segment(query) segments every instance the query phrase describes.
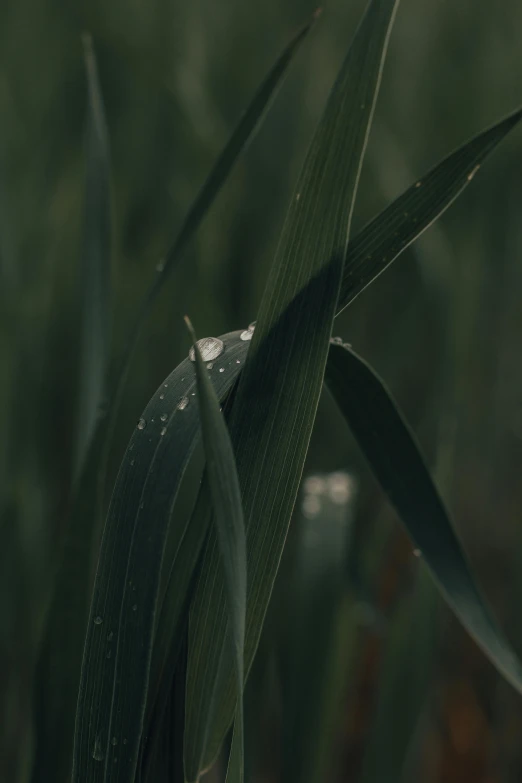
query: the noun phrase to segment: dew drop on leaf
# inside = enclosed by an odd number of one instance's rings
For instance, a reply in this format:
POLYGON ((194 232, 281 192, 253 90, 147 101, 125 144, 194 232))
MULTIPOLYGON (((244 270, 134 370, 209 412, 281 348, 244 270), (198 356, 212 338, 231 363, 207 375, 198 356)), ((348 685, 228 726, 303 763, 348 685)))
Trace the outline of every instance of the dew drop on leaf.
MULTIPOLYGON (((224 343, 216 338, 211 337, 207 338, 204 338, 198 341, 197 344, 203 361, 211 361, 219 357, 224 352, 224 343)), ((189 352, 189 357, 192 362, 195 362, 195 351, 193 346, 189 352)))
POLYGON ((178 403, 177 405, 177 409, 180 410, 184 410, 187 406, 189 403, 189 398, 187 397, 182 397, 178 403))
POLYGON ((97 625, 101 625, 103 621, 102 617, 100 616, 96 616, 94 619, 94 624, 97 625))
POLYGON ((165 427, 163 427, 160 432, 160 435, 163 436, 166 434, 167 430, 167 428, 165 427))
POLYGON ((165 413, 161 415, 160 418, 161 421, 164 422, 167 420, 168 416, 169 415, 165 413))
POLYGON ((144 430, 146 426, 146 421, 144 418, 140 418, 137 424, 137 428, 140 430, 144 430))

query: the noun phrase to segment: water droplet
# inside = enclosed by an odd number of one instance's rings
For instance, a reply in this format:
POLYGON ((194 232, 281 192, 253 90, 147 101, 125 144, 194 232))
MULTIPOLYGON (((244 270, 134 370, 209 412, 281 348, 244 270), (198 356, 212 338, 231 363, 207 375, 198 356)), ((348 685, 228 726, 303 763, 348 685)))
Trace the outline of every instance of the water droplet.
POLYGON ((253 330, 248 329, 243 331, 240 335, 240 339, 243 341, 249 341, 252 339, 253 335, 253 330))
POLYGON ((161 421, 164 422, 167 420, 169 414, 165 413, 161 415, 160 418, 161 421))
POLYGON ((415 183, 415 187, 418 188, 421 186, 422 183, 423 182, 419 181, 415 183))
POLYGON ((332 337, 330 341, 331 343, 336 344, 342 345, 343 344, 343 340, 342 337, 336 336, 338 337, 332 337))
POLYGON ((210 370, 214 367, 212 366, 214 366, 212 362, 209 362, 207 365, 207 369, 210 370))
POLYGON ((192 392, 191 396, 196 396, 196 393, 194 392, 192 392))
POLYGON ((189 398, 187 397, 182 397, 176 406, 178 410, 184 410, 187 406, 189 403, 189 398))
MULTIPOLYGON (((210 337, 196 341, 203 361, 210 361, 219 357, 224 352, 224 343, 216 338, 210 337)), ((189 357, 192 362, 195 362, 195 354, 194 347, 191 347, 189 353, 189 357)))
POLYGON ((134 604, 132 607, 132 611, 136 611, 137 609, 137 604, 134 604))
POLYGON ((133 458, 130 462, 130 466, 134 466, 135 462, 135 461, 133 458))
POLYGON ((219 372, 222 373, 226 370, 224 369, 226 368, 222 367, 220 369, 219 367, 219 372))
POLYGON ((111 642, 113 638, 114 634, 112 631, 110 631, 107 636, 107 641, 111 642))
POLYGON ((159 399, 163 400, 165 398, 165 394, 164 393, 160 394, 160 395, 159 399))
POLYGON ((240 364, 242 362, 239 360, 240 359, 236 360, 236 364, 240 364))
POLYGON ((160 432, 160 435, 163 436, 166 434, 167 430, 167 428, 165 427, 163 427, 160 432))
POLYGON ((480 166, 478 165, 474 167, 474 168, 468 175, 467 180, 470 181, 472 180, 477 172, 480 168, 480 166))
POLYGON ((144 430, 146 426, 146 421, 144 418, 140 418, 137 424, 137 428, 140 430, 144 430))
POLYGON ((97 761, 103 761, 104 755, 102 748, 101 739, 99 735, 95 738, 95 742, 92 754, 93 759, 97 761))
POLYGON ((296 202, 300 200, 300 198, 301 194, 299 193, 297 193, 296 196, 296 202))
POLYGON ((116 737, 113 737, 111 741, 111 743, 114 747, 115 746, 118 744, 118 741, 116 737))
POLYGON ((156 271, 158 272, 162 272, 164 270, 165 266, 165 261, 166 260, 162 259, 157 263, 156 267, 156 271))
POLYGON ((163 384, 164 388, 168 388, 168 383, 165 383, 163 384))
POLYGON ((250 323, 248 327, 248 330, 253 332, 255 329, 257 321, 254 321, 250 323))
POLYGON ((103 621, 102 617, 100 616, 96 616, 94 619, 94 624, 97 625, 101 625, 103 621))

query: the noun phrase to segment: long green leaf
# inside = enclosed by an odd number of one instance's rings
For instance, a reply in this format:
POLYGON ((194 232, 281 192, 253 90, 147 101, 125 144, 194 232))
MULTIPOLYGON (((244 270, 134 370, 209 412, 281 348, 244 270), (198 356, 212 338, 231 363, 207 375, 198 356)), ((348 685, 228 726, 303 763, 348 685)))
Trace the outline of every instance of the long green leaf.
POLYGON ((490 128, 484 131, 448 156, 415 183, 373 220, 349 243, 347 256, 344 268, 337 314, 345 308, 451 205, 472 180, 479 167, 502 140, 520 121, 522 113, 521 108, 490 128))
MULTIPOLYGON (((292 200, 262 303, 246 367, 242 374, 230 420, 230 429, 240 478, 247 531, 249 582, 244 671, 248 671, 254 656, 286 536, 319 399, 345 254, 353 204, 378 88, 387 41, 396 5, 395 0, 372 1, 341 69, 309 151, 292 200)), ((211 536, 204 557, 201 579, 195 595, 190 622, 187 685, 187 719, 185 737, 185 774, 191 782, 213 761, 233 717, 236 699, 232 662, 223 652, 226 639, 226 604, 215 539, 211 536), (209 730, 209 706, 217 679, 221 688, 220 711, 209 730)))
MULTIPOLYGON (((156 611, 164 546, 169 525, 171 538, 178 536, 180 550, 185 537, 187 518, 170 517, 185 469, 199 437, 199 415, 197 406, 193 363, 187 358, 171 374, 159 388, 147 406, 128 445, 114 489, 103 538, 88 626, 81 678, 76 724, 73 776, 74 783, 92 783, 96 781, 134 781, 142 736, 156 617, 156 611)), ((219 400, 227 395, 242 366, 248 347, 237 332, 223 336, 224 350, 215 363, 211 375, 219 400)), ((183 605, 187 596, 179 595, 179 601, 183 605)), ((202 540, 196 536, 196 547, 202 540)), ((171 550, 176 550, 172 539, 171 550)))
MULTIPOLYGON (((82 336, 80 349, 78 419, 77 439, 74 460, 75 480, 82 473, 87 452, 95 432, 106 393, 106 377, 110 346, 111 285, 110 280, 111 230, 109 148, 103 103, 91 39, 87 34, 84 38, 84 51, 87 81, 86 157, 84 227, 80 281, 82 316, 82 336)), ((89 548, 83 549, 79 543, 66 535, 65 543, 60 541, 57 572, 46 620, 35 678, 36 710, 36 746, 32 779, 34 783, 51 779, 65 780, 70 773, 73 739, 72 717, 75 712, 86 614, 88 603, 87 590, 90 582, 91 562, 89 548), (75 551, 76 557, 73 567, 69 558, 70 551, 75 551), (64 690, 61 686, 65 678, 70 686, 64 690)))
POLYGON ((497 626, 475 584, 465 555, 442 502, 426 468, 414 439, 383 383, 367 364, 348 348, 341 345, 331 345, 326 373, 327 384, 368 461, 373 472, 395 508, 446 600, 466 629, 498 670, 518 691, 522 694, 522 664, 497 626))
POLYGON ((80 350, 80 371, 78 421, 75 467, 75 478, 81 473, 85 458, 105 401, 108 363, 110 348, 111 292, 111 269, 110 265, 111 243, 110 176, 109 145, 102 97, 98 78, 96 61, 90 36, 84 35, 84 46, 88 88, 87 147, 85 202, 85 219, 81 290, 83 312, 82 317, 82 340, 80 350))
MULTIPOLYGON (((212 505, 227 591, 229 631, 237 678, 238 707, 236 716, 232 775, 238 783, 242 783, 244 774, 243 698, 244 666, 244 648, 247 580, 246 541, 241 495, 234 455, 227 427, 220 411, 219 403, 209 378, 190 322, 186 319, 193 341, 202 435, 206 459, 207 472, 212 498, 212 505)), ((210 705, 210 715, 215 714, 218 691, 216 686, 210 705)))

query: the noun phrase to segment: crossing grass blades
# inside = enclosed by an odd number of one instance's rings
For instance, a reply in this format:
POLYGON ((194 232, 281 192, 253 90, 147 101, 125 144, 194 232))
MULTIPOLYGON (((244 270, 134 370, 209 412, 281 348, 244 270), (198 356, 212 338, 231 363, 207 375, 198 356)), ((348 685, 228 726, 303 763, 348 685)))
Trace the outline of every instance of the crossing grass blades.
MULTIPOLYGON (((291 200, 255 324, 227 334, 199 341, 152 395, 136 426, 122 460, 105 523, 88 619, 86 613, 89 560, 85 553, 81 572, 72 567, 79 552, 92 552, 97 507, 95 487, 103 480, 108 443, 137 337, 157 297, 256 128, 296 52, 318 15, 297 34, 262 84, 203 187, 144 302, 118 368, 106 367, 110 299, 104 270, 109 254, 108 189, 109 166, 103 106, 92 49, 87 41, 89 124, 86 245, 83 372, 91 379, 78 451, 75 508, 69 534, 48 621, 47 649, 53 649, 53 619, 61 615, 60 595, 76 601, 77 638, 87 629, 80 675, 69 657, 69 675, 79 681, 73 756, 73 783, 194 782, 216 761, 233 726, 227 781, 244 780, 243 683, 252 667, 296 498, 323 383, 327 384, 349 427, 446 601, 489 659, 516 690, 522 693, 522 665, 500 632, 476 586, 458 539, 409 429, 386 388, 370 366, 347 345, 330 339, 335 318, 457 198, 495 147, 520 122, 519 110, 463 145, 416 182, 353 238, 349 238, 351 217, 397 1, 372 0, 347 52, 310 146, 291 200), (202 445, 207 465, 190 514, 176 501, 202 445), (110 400, 102 413, 99 400, 110 400)), ((63 702, 52 717, 66 750, 72 737, 63 702)))

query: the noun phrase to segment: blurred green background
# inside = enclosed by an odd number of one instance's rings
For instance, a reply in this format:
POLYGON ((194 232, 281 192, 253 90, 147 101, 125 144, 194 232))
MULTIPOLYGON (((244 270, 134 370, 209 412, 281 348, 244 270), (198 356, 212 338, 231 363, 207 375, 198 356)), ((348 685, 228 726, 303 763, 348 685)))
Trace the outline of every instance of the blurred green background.
MULTIPOLYGON (((303 0, 269 0, 257 6, 234 0, 63 3, 22 0, 0 3, 0 732, 0 780, 29 780, 34 746, 32 680, 44 609, 68 515, 77 389, 79 266, 82 239, 86 87, 80 34, 90 31, 97 55, 111 144, 113 201, 113 353, 118 355, 132 317, 192 199, 256 87, 291 34, 315 8, 303 0)), ((515 647, 522 652, 518 607, 522 596, 522 360, 522 138, 519 129, 502 146, 458 203, 339 317, 335 330, 374 366, 388 383, 416 432, 471 559, 478 579, 515 647)), ((326 393, 312 440, 306 473, 348 470, 359 488, 350 504, 350 549, 343 566, 358 609, 356 650, 335 670, 350 681, 330 735, 336 750, 330 780, 514 783, 522 778, 522 704, 442 606, 326 393)), ((182 316, 188 312, 200 336, 241 328, 254 319, 292 186, 330 86, 364 8, 364 1, 330 1, 265 121, 163 293, 136 352, 118 422, 107 486, 111 486, 132 427, 157 385, 188 352, 188 340, 182 316)), ((402 0, 392 37, 353 222, 354 232, 445 154, 522 102, 522 8, 518 2, 402 0)), ((268 781, 282 780, 290 719, 281 672, 302 654, 279 628, 291 614, 300 526, 297 513, 274 602, 249 696, 262 763, 252 777, 268 781), (271 684, 256 695, 255 686, 266 676, 271 684)))

